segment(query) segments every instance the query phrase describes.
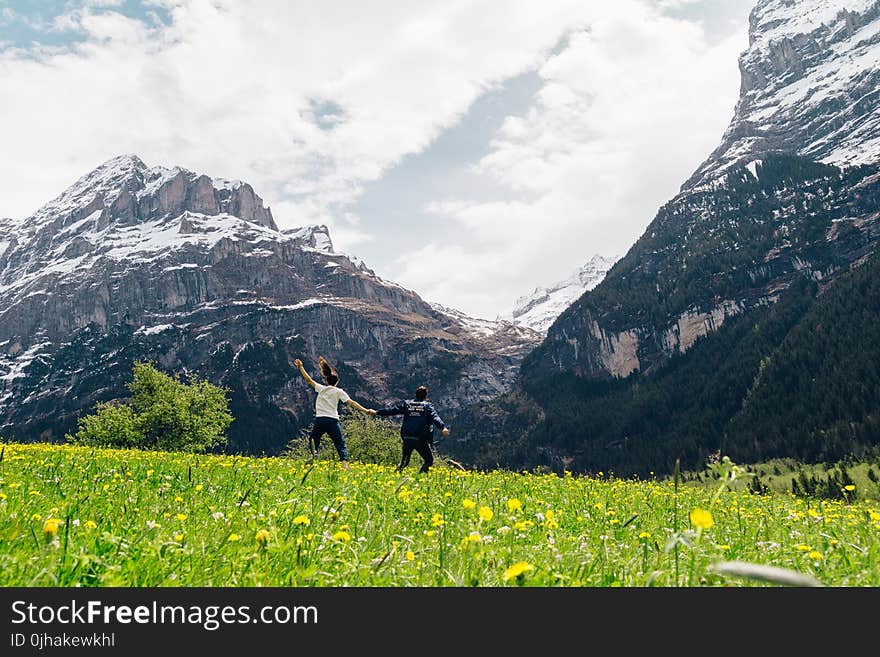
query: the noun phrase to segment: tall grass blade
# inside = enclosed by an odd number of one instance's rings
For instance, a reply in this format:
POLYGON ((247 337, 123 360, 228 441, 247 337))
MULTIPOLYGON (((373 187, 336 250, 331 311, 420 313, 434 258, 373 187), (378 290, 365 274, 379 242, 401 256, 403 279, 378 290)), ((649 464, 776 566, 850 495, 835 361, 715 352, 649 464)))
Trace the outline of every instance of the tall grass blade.
POLYGON ((770 566, 739 561, 717 563, 710 566, 709 570, 717 574, 792 587, 823 587, 822 582, 810 575, 793 570, 770 566))

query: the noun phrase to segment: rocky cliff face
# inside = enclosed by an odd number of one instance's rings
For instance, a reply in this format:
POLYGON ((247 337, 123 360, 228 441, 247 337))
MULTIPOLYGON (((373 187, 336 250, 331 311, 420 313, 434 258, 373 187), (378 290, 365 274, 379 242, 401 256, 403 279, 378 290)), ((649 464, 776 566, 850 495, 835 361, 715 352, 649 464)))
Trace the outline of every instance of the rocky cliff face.
POLYGON ((24 439, 57 439, 75 426, 76 419, 98 401, 122 397, 133 361, 146 358, 169 370, 202 376, 230 387, 236 420, 230 432, 234 449, 275 452, 311 418, 312 396, 295 377, 290 364, 297 355, 313 363, 320 353, 336 364, 348 392, 367 402, 408 394, 415 384, 427 382, 440 406, 448 411, 504 391, 512 382, 522 355, 538 340, 534 332, 496 322, 477 331, 462 317, 437 311, 412 292, 381 279, 364 265, 335 252, 325 226, 279 231, 270 211, 247 183, 215 179, 178 168, 149 167, 132 155, 107 161, 27 219, 0 223, 0 432, 24 439))
POLYGON ((697 340, 717 330, 728 318, 776 301, 800 278, 812 279, 825 287, 876 250, 880 233, 880 215, 877 204, 880 193, 880 166, 868 165, 845 170, 789 156, 772 155, 758 165, 755 176, 746 168, 735 169, 711 186, 686 193, 664 206, 646 233, 600 285, 565 311, 551 328, 544 343, 529 356, 529 365, 543 372, 567 370, 588 378, 622 377, 660 365, 673 354, 686 352, 697 340))
POLYGON ((716 178, 733 167, 746 164, 771 152, 785 152, 836 165, 854 165, 876 162, 880 147, 880 0, 761 0, 750 15, 750 46, 740 59, 742 86, 734 117, 720 145, 685 185, 686 189, 716 178))
POLYGON ((878 234, 877 192, 880 148, 880 2, 864 0, 762 0, 753 11, 750 23, 750 49, 741 57, 742 93, 732 122, 721 145, 684 186, 681 193, 662 208, 641 239, 600 285, 564 312, 550 330, 546 342, 531 356, 529 364, 545 372, 568 370, 588 378, 622 377, 652 368, 719 328, 730 317, 778 300, 796 278, 806 277, 827 285, 876 249, 878 234))
POLYGON ((615 262, 617 258, 608 258, 597 254, 565 280, 556 283, 546 288, 538 287, 530 294, 517 299, 511 312, 503 314, 499 318, 520 326, 524 326, 545 334, 549 328, 559 315, 586 292, 596 287, 604 278, 615 262))

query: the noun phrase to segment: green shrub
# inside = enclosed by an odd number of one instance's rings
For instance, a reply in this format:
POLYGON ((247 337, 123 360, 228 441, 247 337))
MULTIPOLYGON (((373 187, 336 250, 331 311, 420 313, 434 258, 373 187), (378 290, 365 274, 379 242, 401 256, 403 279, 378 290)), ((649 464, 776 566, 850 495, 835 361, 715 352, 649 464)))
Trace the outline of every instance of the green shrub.
POLYGON ((95 414, 80 418, 76 435, 67 437, 79 444, 107 447, 129 447, 170 451, 201 452, 226 443, 225 432, 233 420, 228 404, 226 390, 194 377, 188 385, 176 377, 169 376, 147 363, 135 363, 133 370, 133 381, 127 386, 133 397, 128 403, 119 401, 98 404, 95 414))
POLYGON ((102 447, 140 447, 144 441, 144 435, 137 423, 137 417, 131 407, 117 402, 98 403, 95 414, 79 419, 77 434, 73 437, 75 442, 85 444, 102 447))

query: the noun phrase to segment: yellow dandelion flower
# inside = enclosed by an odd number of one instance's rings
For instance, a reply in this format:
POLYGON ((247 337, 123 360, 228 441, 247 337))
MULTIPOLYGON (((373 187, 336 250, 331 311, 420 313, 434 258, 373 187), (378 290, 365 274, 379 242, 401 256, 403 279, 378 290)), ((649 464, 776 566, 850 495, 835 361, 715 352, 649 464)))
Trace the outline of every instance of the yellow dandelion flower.
POLYGON ((146 472, 146 475, 149 476, 153 474, 154 474, 154 470, 150 469, 149 468, 146 472))
POLYGON ((181 533, 176 533, 174 536, 174 540, 177 542, 182 542, 184 537, 185 536, 181 533))
POLYGON ((413 551, 412 552, 411 550, 406 552, 405 556, 406 560, 411 561, 415 560, 415 555, 413 551))
POLYGON ((4 493, 0 492, 0 500, 6 500, 7 498, 7 497, 4 493))
POLYGON ((796 550, 803 552, 810 552, 812 549, 812 547, 808 545, 804 544, 800 544, 796 546, 796 550))
POLYGON ((241 539, 240 535, 239 535, 235 533, 231 533, 228 538, 228 542, 237 542, 241 539))
POLYGON ((432 517, 431 522, 432 526, 437 527, 443 526, 445 523, 445 521, 439 513, 435 513, 432 517))
POLYGON ((178 495, 174 499, 175 502, 179 503, 184 501, 184 498, 178 495))
POLYGON ((338 541, 347 542, 351 540, 351 536, 348 532, 343 530, 339 530, 333 534, 333 539, 338 541))
POLYGON ((93 530, 93 529, 97 528, 97 524, 93 521, 91 520, 87 520, 84 524, 85 528, 89 530, 93 530))
POLYGON ((856 486, 852 485, 848 485, 844 486, 844 488, 845 491, 851 492, 856 490, 856 486))
POLYGON ((647 539, 651 537, 651 533, 646 531, 641 531, 638 537, 638 538, 642 540, 643 540, 647 539))
POLYGON ((42 518, 41 514, 37 513, 35 513, 31 516, 31 520, 33 521, 37 521, 41 519, 42 518))
POLYGON ((483 506, 478 509, 478 514, 481 520, 489 521, 493 518, 494 514, 491 508, 483 506))
POLYGON ((506 581, 522 576, 527 572, 534 571, 534 566, 526 562, 519 562, 506 569, 503 576, 503 580, 506 581))
POLYGON ((262 546, 265 546, 268 542, 270 538, 269 532, 265 529, 261 529, 256 532, 255 537, 256 542, 262 546))
POLYGON ((436 534, 435 530, 427 530, 424 532, 427 537, 432 537, 436 534))
POLYGON ((310 519, 305 515, 297 515, 293 520, 293 525, 304 525, 308 526, 310 523, 310 519))
POLYGON ((469 510, 475 508, 476 504, 475 502, 470 499, 466 498, 462 501, 462 505, 464 509, 469 510))
POLYGON ((690 521, 694 526, 705 530, 711 528, 714 524, 714 520, 712 515, 710 512, 697 507, 692 510, 690 514, 690 521))
POLYGON ((197 492, 201 492, 203 489, 203 485, 199 484, 195 486, 195 491, 197 492))
POLYGON ((43 527, 43 531, 44 535, 48 537, 53 538, 57 535, 59 527, 61 520, 53 518, 48 518, 44 523, 43 527))
POLYGON ((524 531, 533 526, 534 526, 534 522, 527 520, 519 521, 514 524, 514 528, 519 531, 524 531))
POLYGON ((522 511, 522 504, 520 500, 516 498, 512 498, 507 501, 507 505, 508 511, 512 513, 516 511, 522 511))
POLYGON ((812 560, 820 560, 822 559, 822 555, 820 552, 813 550, 808 553, 808 558, 812 560))
POLYGON ((178 513, 177 515, 176 513, 176 519, 180 521, 184 521, 186 520, 188 516, 187 515, 182 513, 178 513))

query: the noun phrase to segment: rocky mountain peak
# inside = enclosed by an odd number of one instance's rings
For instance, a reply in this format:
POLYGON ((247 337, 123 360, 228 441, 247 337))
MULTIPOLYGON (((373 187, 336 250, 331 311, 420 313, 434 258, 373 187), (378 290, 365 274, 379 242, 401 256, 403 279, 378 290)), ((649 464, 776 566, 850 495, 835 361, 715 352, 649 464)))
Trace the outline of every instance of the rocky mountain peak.
POLYGON ((499 319, 507 320, 518 326, 527 327, 540 333, 545 333, 560 314, 587 291, 596 287, 604 278, 617 259, 596 254, 586 264, 579 268, 567 278, 548 287, 538 287, 531 293, 516 299, 513 310, 500 316, 499 319))
POLYGON ((750 15, 749 47, 740 58, 742 81, 740 96, 733 119, 720 145, 684 186, 686 190, 715 179, 739 165, 744 165, 773 152, 783 152, 837 165, 867 164, 880 160, 880 45, 880 0, 761 0, 750 15))
POLYGON ((272 229, 277 230, 271 211, 248 183, 214 178, 179 167, 148 167, 137 155, 127 154, 112 158, 79 179, 58 196, 23 221, 22 229, 31 235, 41 232, 56 232, 92 216, 104 227, 112 224, 133 225, 159 219, 178 216, 187 211, 211 216, 225 214, 272 229))

